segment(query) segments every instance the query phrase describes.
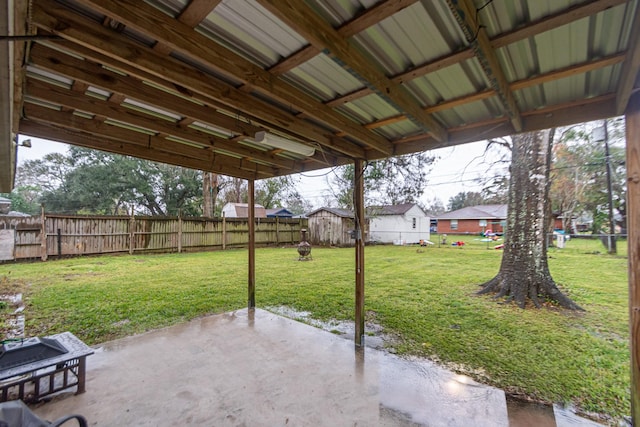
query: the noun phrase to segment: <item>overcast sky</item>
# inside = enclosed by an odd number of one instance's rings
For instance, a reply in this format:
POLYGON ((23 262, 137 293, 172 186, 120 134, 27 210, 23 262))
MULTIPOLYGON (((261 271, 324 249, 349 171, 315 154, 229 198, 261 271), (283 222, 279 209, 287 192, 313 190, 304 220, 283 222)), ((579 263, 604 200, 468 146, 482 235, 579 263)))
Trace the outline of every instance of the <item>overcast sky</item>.
MULTIPOLYGON (((479 191, 480 187, 473 180, 484 175, 487 171, 489 160, 485 160, 483 156, 487 141, 481 141, 453 147, 434 150, 428 153, 438 157, 428 178, 428 184, 421 200, 425 205, 435 198, 440 199, 445 207, 448 203, 449 199, 462 191, 479 191)), ((304 198, 310 201, 316 207, 321 207, 328 192, 327 179, 331 180, 333 173, 330 168, 307 173, 302 177, 298 188, 304 198)), ((37 138, 19 137, 19 143, 29 138, 31 142, 31 148, 18 146, 18 163, 31 159, 38 159, 51 152, 66 152, 68 145, 37 138)), ((492 171, 504 173, 504 168, 497 168, 493 167, 492 171)))

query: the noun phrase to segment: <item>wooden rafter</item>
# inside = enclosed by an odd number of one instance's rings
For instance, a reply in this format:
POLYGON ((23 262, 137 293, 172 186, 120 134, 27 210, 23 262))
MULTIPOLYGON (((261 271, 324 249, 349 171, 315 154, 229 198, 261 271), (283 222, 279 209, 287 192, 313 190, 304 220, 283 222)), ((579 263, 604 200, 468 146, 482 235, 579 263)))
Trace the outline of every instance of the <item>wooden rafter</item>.
POLYGON ((121 141, 101 136, 94 132, 83 132, 47 123, 42 123, 27 119, 22 119, 20 125, 21 132, 26 135, 37 137, 49 140, 62 142, 113 153, 133 156, 148 160, 155 161, 196 169, 231 175, 246 179, 256 179, 256 173, 238 169, 234 169, 234 164, 227 164, 220 160, 208 161, 210 160, 192 158, 156 149, 148 144, 150 138, 140 139, 133 141, 121 141))
POLYGON ((176 96, 172 96, 166 92, 148 85, 144 86, 142 82, 134 78, 120 75, 97 65, 61 53, 41 45, 36 45, 32 48, 31 59, 34 64, 62 75, 67 75, 86 84, 101 88, 150 105, 154 105, 178 115, 185 115, 195 119, 246 137, 253 137, 261 128, 221 113, 210 107, 198 104, 176 96))
MULTIPOLYGON (((64 46, 65 50, 91 60, 98 64, 102 64, 121 71, 140 80, 165 89, 171 93, 178 91, 177 96, 181 95, 198 103, 213 106, 228 111, 241 111, 243 118, 252 123, 270 128, 301 135, 301 139, 312 139, 323 145, 324 149, 322 156, 314 155, 313 160, 332 166, 336 164, 335 153, 343 153, 349 156, 363 157, 366 151, 340 138, 329 135, 327 131, 295 117, 261 100, 250 97, 245 93, 191 69, 179 66, 170 58, 166 58, 162 66, 167 75, 162 77, 147 72, 135 66, 111 58, 86 47, 67 42, 56 42, 57 45, 64 46), (180 73, 196 85, 189 88, 174 83, 165 78, 180 73), (226 93, 224 100, 228 105, 223 105, 220 100, 215 97, 226 93)), ((245 139, 243 135, 235 135, 230 140, 245 139)), ((122 40, 123 46, 126 41, 122 40)))
MULTIPOLYGON (((590 61, 556 70, 516 81, 509 84, 510 91, 514 91, 554 81, 571 76, 588 72, 621 63, 627 56, 623 53, 613 55, 594 61, 590 61)), ((463 96, 428 107, 425 110, 430 113, 442 111, 481 100, 489 98, 496 95, 495 90, 490 89, 463 96)), ((373 129, 406 120, 406 116, 395 116, 386 118, 365 125, 368 129, 373 129)))
POLYGON ((37 80, 31 79, 27 83, 27 91, 29 98, 44 101, 54 105, 60 105, 67 108, 105 117, 120 122, 181 139, 215 152, 230 153, 277 167, 295 170, 294 161, 256 149, 226 140, 197 130, 184 125, 184 119, 177 122, 166 120, 115 104, 110 100, 104 101, 94 97, 83 96, 58 86, 37 80))
MULTIPOLYGON (((624 3, 628 0, 593 0, 580 5, 576 5, 552 15, 548 16, 516 29, 496 36, 491 39, 491 46, 496 49, 559 27, 603 11, 610 8, 624 3)), ((467 60, 474 56, 471 49, 466 48, 415 67, 391 77, 395 83, 404 83, 467 60)), ((370 89, 365 87, 357 91, 338 97, 325 103, 333 107, 342 105, 373 93, 370 89)))
POLYGON ((631 96, 632 91, 640 70, 640 7, 636 6, 635 15, 631 27, 631 31, 627 53, 617 88, 616 107, 616 114, 623 114, 631 96))
POLYGON ((195 27, 207 17, 222 0, 191 0, 187 6, 183 9, 177 19, 184 24, 191 27, 195 27))
MULTIPOLYGON (((157 9, 137 0, 79 0, 78 2, 114 18, 132 28, 153 38, 225 75, 249 85, 255 90, 304 112, 318 122, 323 123, 334 129, 339 129, 360 142, 387 155, 392 153, 392 145, 384 138, 360 126, 324 105, 312 97, 277 78, 265 70, 225 47, 216 43, 193 29, 166 15, 157 9)), ((49 0, 35 0, 35 4, 46 4, 53 9, 57 6, 49 0)), ((50 31, 57 31, 54 27, 50 31)), ((59 33, 64 35, 65 31, 59 33)))
MULTIPOLYGON (((52 31, 58 26, 64 28, 57 33, 74 43, 62 43, 64 48, 81 56, 122 71, 141 80, 148 81, 173 91, 177 90, 186 96, 211 105, 224 103, 228 110, 234 112, 242 112, 243 116, 251 117, 260 123, 276 129, 282 128, 305 139, 312 140, 324 145, 330 150, 335 150, 350 156, 365 156, 364 151, 353 144, 344 143, 338 138, 332 138, 326 130, 294 117, 291 113, 281 110, 266 102, 256 98, 206 74, 148 48, 137 45, 122 35, 94 25, 86 19, 50 4, 51 8, 48 12, 44 10, 36 3, 33 12, 34 23, 41 28, 52 31)), ((53 59, 42 58, 49 66, 57 66, 55 56, 53 59)), ((140 88, 140 84, 130 87, 135 92, 140 88)), ((35 49, 44 47, 36 45, 35 49)), ((105 71, 97 67, 99 72, 105 71)))
MULTIPOLYGON (((262 165, 250 160, 214 152, 205 148, 177 143, 160 135, 142 132, 126 127, 122 127, 119 123, 106 120, 102 122, 67 112, 54 110, 36 105, 25 103, 25 117, 29 120, 79 132, 88 133, 102 137, 131 144, 145 146, 159 152, 175 155, 181 158, 186 158, 203 161, 219 168, 223 165, 227 168, 236 168, 254 173, 258 179, 272 176, 277 174, 277 168, 262 165)), ((168 162, 173 164, 177 162, 168 162)))
POLYGON ((551 15, 537 20, 514 30, 497 36, 491 39, 491 45, 496 49, 507 45, 568 24, 603 11, 610 8, 627 2, 629 0, 590 0, 581 4, 575 5, 551 15))
POLYGON ((424 112, 421 107, 411 95, 401 86, 393 82, 380 71, 376 69, 364 55, 352 47, 350 43, 317 14, 310 9, 305 3, 292 0, 258 0, 260 4, 300 34, 318 49, 327 50, 332 57, 351 71, 356 73, 366 84, 371 86, 385 99, 400 111, 405 113, 417 125, 423 128, 437 139, 444 142, 447 138, 446 131, 431 115, 424 112))
MULTIPOLYGON (((222 0, 191 0, 185 8, 181 12, 177 18, 178 21, 192 28, 196 27, 200 22, 206 18, 220 2, 222 0)), ((157 43, 153 46, 155 50, 164 54, 168 54, 172 51, 170 47, 162 43, 157 43)))
MULTIPOLYGON (((393 15, 398 12, 414 4, 418 0, 383 0, 370 8, 365 10, 354 18, 339 27, 337 31, 342 37, 349 38, 393 15)), ((316 47, 310 44, 301 49, 297 52, 281 61, 269 69, 274 74, 281 74, 285 73, 307 61, 319 54, 320 50, 316 47)))
POLYGON ((503 106, 505 112, 509 117, 515 131, 520 133, 523 128, 522 123, 522 119, 515 99, 499 62, 497 56, 485 31, 484 32, 481 25, 476 19, 476 8, 470 0, 447 0, 450 9, 471 47, 493 89, 495 90, 503 106))
MULTIPOLYGON (((588 99, 581 99, 574 101, 522 113, 523 121, 523 132, 527 132, 595 120, 605 117, 615 116, 615 93, 601 96, 588 99)), ((413 137, 405 137, 394 142, 396 151, 399 155, 457 145, 475 141, 499 137, 509 133, 510 124, 507 118, 496 118, 450 129, 450 141, 445 145, 426 135, 417 135, 413 137)))

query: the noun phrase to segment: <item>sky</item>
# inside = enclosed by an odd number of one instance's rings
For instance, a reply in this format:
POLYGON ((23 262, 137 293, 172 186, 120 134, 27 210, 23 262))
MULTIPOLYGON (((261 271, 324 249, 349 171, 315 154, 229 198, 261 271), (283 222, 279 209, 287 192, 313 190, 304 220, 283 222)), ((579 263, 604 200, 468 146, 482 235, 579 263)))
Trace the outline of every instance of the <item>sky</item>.
MULTIPOLYGON (((486 145, 486 140, 462 145, 430 151, 429 154, 438 157, 428 176, 428 184, 420 201, 425 205, 429 205, 437 197, 446 208, 450 198, 463 191, 480 191, 481 187, 473 180, 482 176, 486 173, 490 159, 485 159, 483 155, 486 145)), ((297 187, 302 196, 312 204, 314 208, 322 207, 325 200, 325 195, 329 194, 329 186, 326 179, 331 180, 334 176, 331 169, 323 169, 307 173, 300 177, 300 182, 297 187)), ((19 136, 19 143, 27 139, 31 139, 31 148, 18 146, 18 165, 27 160, 39 159, 48 153, 55 152, 67 152, 68 145, 37 138, 19 136)), ((504 169, 494 167, 492 171, 504 173, 504 169)))
MULTIPOLYGON (((437 159, 428 175, 428 184, 420 201, 425 205, 430 205, 432 200, 438 198, 446 208, 450 198, 463 191, 481 191, 481 185, 475 182, 476 178, 485 176, 492 160, 496 158, 491 156, 485 157, 484 153, 487 142, 482 141, 430 151, 429 154, 435 156, 437 159)), ((334 176, 331 169, 323 169, 304 174, 301 183, 298 187, 302 195, 316 207, 321 207, 329 188, 327 178, 330 182, 334 176)), ((504 172, 504 168, 493 166, 491 172, 504 172)))

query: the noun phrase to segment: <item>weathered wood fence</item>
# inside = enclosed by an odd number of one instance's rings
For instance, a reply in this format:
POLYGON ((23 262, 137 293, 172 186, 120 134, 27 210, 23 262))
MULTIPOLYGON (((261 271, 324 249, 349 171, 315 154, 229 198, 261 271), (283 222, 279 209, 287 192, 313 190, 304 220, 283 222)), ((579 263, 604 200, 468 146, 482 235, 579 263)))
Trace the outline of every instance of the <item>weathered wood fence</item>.
MULTIPOLYGON (((41 216, 19 217, 0 216, 0 262, 25 259, 40 259, 45 260, 49 257, 74 256, 111 253, 176 252, 215 250, 246 246, 248 242, 248 220, 244 218, 199 218, 128 216, 86 216, 46 214, 41 216)), ((255 234, 257 246, 298 244, 302 229, 307 227, 307 219, 275 218, 256 218, 255 234)))

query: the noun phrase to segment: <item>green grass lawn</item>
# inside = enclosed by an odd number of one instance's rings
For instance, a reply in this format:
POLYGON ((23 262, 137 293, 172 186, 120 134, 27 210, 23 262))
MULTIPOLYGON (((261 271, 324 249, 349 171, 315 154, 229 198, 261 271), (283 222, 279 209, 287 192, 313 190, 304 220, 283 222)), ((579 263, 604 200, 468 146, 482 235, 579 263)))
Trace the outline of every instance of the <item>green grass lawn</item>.
MULTIPOLYGON (((469 235, 464 247, 371 246, 366 248, 366 318, 383 326, 386 332, 396 337, 393 351, 432 358, 456 370, 511 393, 549 402, 572 402, 582 410, 618 417, 629 413, 628 291, 626 242, 618 243, 619 256, 610 256, 598 241, 570 240, 565 249, 549 249, 549 264, 556 282, 587 312, 575 313, 549 307, 523 310, 475 295, 479 284, 492 278, 499 269, 501 252, 469 235)), ((91 345, 188 320, 198 316, 245 307, 247 298, 247 252, 241 249, 222 252, 135 256, 90 257, 30 263, 0 265, 0 286, 3 292, 24 292, 27 336, 50 334, 69 330, 91 345)), ((354 249, 314 248, 312 262, 298 262, 295 248, 257 249, 256 296, 258 307, 285 306, 310 313, 318 320, 353 320, 354 307, 354 249)))

